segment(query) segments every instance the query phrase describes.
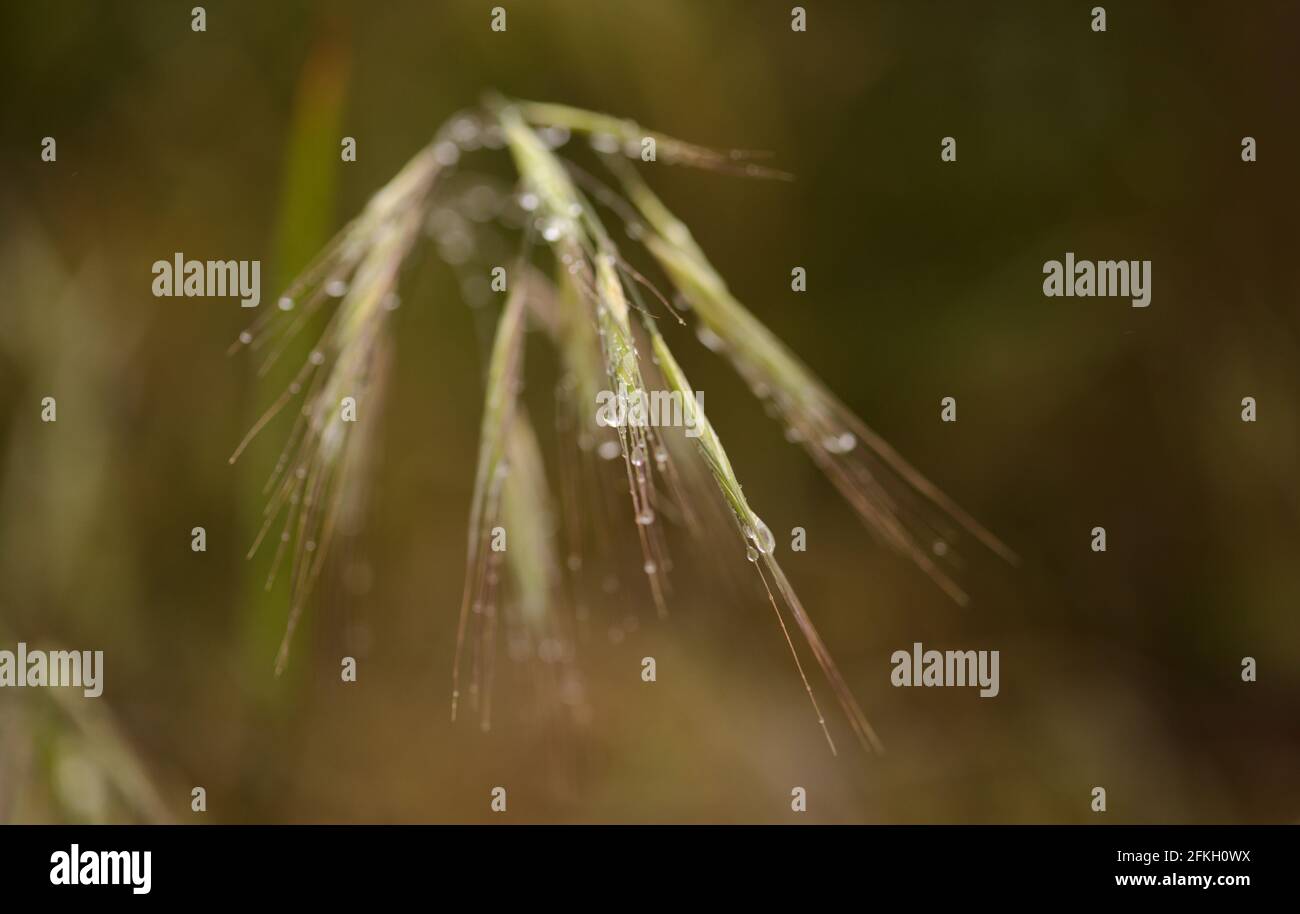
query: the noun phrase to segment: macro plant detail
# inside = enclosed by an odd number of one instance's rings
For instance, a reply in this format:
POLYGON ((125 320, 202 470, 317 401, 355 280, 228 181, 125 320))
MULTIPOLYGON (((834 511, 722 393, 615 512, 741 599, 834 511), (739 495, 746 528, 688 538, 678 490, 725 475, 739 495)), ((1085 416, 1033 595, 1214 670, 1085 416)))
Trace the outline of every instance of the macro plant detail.
MULTIPOLYGON (((374 412, 387 382, 402 268, 427 234, 451 264, 466 271, 479 235, 505 233, 516 239, 511 261, 492 270, 503 298, 485 370, 484 405, 467 535, 465 584, 458 611, 451 702, 453 720, 467 703, 489 728, 495 644, 503 630, 513 656, 533 656, 564 669, 573 664, 573 620, 565 605, 578 603, 591 554, 612 548, 607 523, 636 535, 645 585, 662 617, 672 605, 670 530, 680 530, 707 549, 722 542, 717 525, 728 525, 736 562, 752 564, 832 753, 836 748, 801 654, 810 651, 861 745, 874 752, 882 746, 777 557, 777 538, 746 495, 720 436, 658 323, 694 324, 701 342, 726 360, 833 485, 876 539, 910 559, 957 603, 968 601, 951 568, 964 535, 1014 564, 1016 555, 918 472, 842 403, 790 349, 735 298, 683 223, 656 196, 632 160, 687 166, 758 179, 789 179, 745 152, 712 150, 645 129, 634 122, 567 106, 491 97, 480 108, 458 114, 386 185, 230 348, 257 352, 264 375, 302 331, 324 323, 307 360, 231 455, 232 464, 270 420, 292 406, 297 418, 266 487, 265 521, 248 555, 270 543, 275 551, 268 587, 287 562, 291 604, 275 672, 284 670, 292 637, 339 528, 356 522, 364 496, 374 412), (525 339, 531 331, 548 340, 560 369, 553 408, 561 453, 549 471, 525 391, 525 339), (605 390, 616 390, 619 407, 633 412, 665 394, 679 404, 691 434, 658 423, 601 423, 595 406, 605 390), (468 158, 506 153, 517 180, 509 186, 468 170, 468 158), (584 139, 605 169, 598 178, 565 152, 584 139), (662 275, 649 279, 624 255, 623 237, 662 275), (614 511, 593 490, 628 499, 614 511), (802 652, 786 623, 791 618, 806 647, 802 652)), ((555 688, 578 688, 568 675, 555 688)))

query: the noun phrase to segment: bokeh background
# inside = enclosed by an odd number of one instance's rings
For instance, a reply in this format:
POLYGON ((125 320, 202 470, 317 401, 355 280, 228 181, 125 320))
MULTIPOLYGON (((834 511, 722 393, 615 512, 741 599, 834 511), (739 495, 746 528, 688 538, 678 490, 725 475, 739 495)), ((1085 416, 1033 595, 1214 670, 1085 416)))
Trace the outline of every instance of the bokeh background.
MULTIPOLYGON (((110 3, 5 3, 0 19, 0 644, 105 650, 106 693, 93 703, 48 689, 0 692, 0 820, 240 822, 1281 822, 1300 818, 1300 506, 1297 496, 1300 323, 1297 306, 1297 7, 1284 3, 1107 3, 1108 32, 1090 31, 1090 3, 807 3, 808 32, 793 34, 784 2, 509 2, 506 33, 488 30, 490 2, 206 3, 207 32, 190 31, 190 2, 110 3), (974 551, 965 557, 972 606, 960 610, 910 564, 876 546, 836 494, 724 364, 683 331, 671 337, 759 510, 777 534, 804 525, 810 548, 783 561, 888 751, 881 759, 859 753, 834 715, 841 756, 829 755, 761 591, 719 585, 718 567, 745 563, 739 544, 689 545, 668 620, 658 620, 636 569, 597 607, 579 655, 590 711, 581 721, 540 709, 526 674, 501 663, 493 731, 447 720, 451 665, 480 410, 484 341, 494 305, 470 307, 431 243, 414 255, 395 322, 397 349, 366 531, 339 557, 364 585, 323 587, 310 607, 284 679, 271 672, 287 609, 284 587, 262 591, 270 555, 244 561, 263 503, 260 487, 288 427, 277 426, 234 468, 225 458, 288 377, 258 382, 252 361, 225 354, 247 316, 233 299, 156 299, 149 265, 172 254, 263 261, 263 306, 448 117, 490 90, 609 111, 700 144, 771 150, 790 183, 663 167, 648 173, 740 296, 872 426, 1024 557, 1019 569, 974 551), (1153 260, 1153 301, 1144 311, 1117 299, 1044 299, 1040 266, 1070 249, 1085 257, 1153 260), (889 687, 889 654, 911 646, 1001 650, 1001 694, 889 687), (339 683, 340 655, 359 657, 359 683, 339 683), (489 813, 488 790, 508 786, 509 813, 489 813), (939 163, 939 139, 957 137, 958 164, 939 163), (808 814, 789 812, 791 786, 808 788, 808 814), (339 162, 339 137, 358 138, 358 162, 339 162), (39 422, 41 397, 58 397, 58 423, 39 422), (959 422, 939 423, 942 396, 958 398, 959 422), (1241 397, 1258 398, 1259 422, 1240 422, 1241 397), (1089 811, 1092 786, 1108 789, 1106 816, 1089 811), (1107 526, 1109 552, 1089 550, 1092 526, 1107 526), (640 682, 640 657, 657 657, 658 682, 640 682), (192 786, 207 788, 208 813, 189 812, 192 786), (190 552, 190 528, 207 527, 208 552, 190 552), (58 138, 58 164, 39 161, 45 135, 58 138), (1242 656, 1258 659, 1259 682, 1240 681, 1242 656), (1257 137, 1259 162, 1240 162, 1244 135, 1257 137), (790 292, 794 265, 808 269, 808 292, 790 292)), ((482 152, 483 169, 508 175, 504 152, 482 152)))

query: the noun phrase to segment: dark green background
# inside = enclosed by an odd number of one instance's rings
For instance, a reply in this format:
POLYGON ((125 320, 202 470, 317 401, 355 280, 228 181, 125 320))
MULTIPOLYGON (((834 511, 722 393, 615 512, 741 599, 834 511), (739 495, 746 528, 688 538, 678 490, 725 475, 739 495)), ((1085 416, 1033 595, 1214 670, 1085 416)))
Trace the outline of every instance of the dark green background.
MULTIPOLYGON (((0 642, 106 650, 105 697, 64 703, 31 690, 0 695, 0 817, 17 821, 191 819, 190 787, 208 788, 210 821, 540 821, 1294 822, 1300 814, 1300 505, 1297 500, 1297 7, 1286 3, 1107 3, 1108 32, 1090 31, 1090 3, 808 3, 808 33, 791 33, 788 2, 508 2, 508 32, 488 30, 490 2, 400 3, 207 3, 207 33, 190 31, 190 3, 5 2, 0 17, 0 642), (965 573, 974 605, 960 610, 909 564, 877 547, 799 449, 789 446, 726 366, 680 331, 671 338, 726 443, 749 498, 777 533, 806 526, 810 548, 783 561, 889 752, 878 760, 857 753, 837 717, 842 756, 829 756, 762 595, 718 586, 716 567, 744 560, 730 542, 678 577, 671 618, 659 622, 635 574, 595 615, 595 636, 581 651, 593 717, 584 727, 539 712, 522 671, 501 673, 493 733, 447 722, 450 668, 479 419, 484 321, 461 301, 457 278, 426 244, 408 270, 369 532, 357 545, 370 560, 375 587, 355 600, 325 588, 313 605, 284 681, 269 675, 286 610, 284 590, 259 595, 269 559, 243 560, 261 506, 259 485, 288 427, 278 426, 234 469, 225 458, 288 375, 258 384, 251 360, 224 355, 248 315, 232 300, 154 299, 149 264, 172 255, 263 260, 263 302, 451 116, 488 89, 607 111, 704 145, 766 149, 795 182, 764 182, 669 167, 646 173, 739 295, 873 427, 1024 557, 1018 570, 973 551, 965 573), (889 687, 889 654, 919 640, 929 647, 1000 649, 1002 695, 889 687), (1119 299, 1044 299, 1041 266, 1071 250, 1081 258, 1153 260, 1153 304, 1143 311, 1119 299), (488 790, 501 783, 511 791, 505 818, 488 813, 488 790), (360 657, 360 682, 337 682, 342 653, 360 657), (791 786, 809 789, 808 815, 789 813, 791 786), (601 634, 631 616, 640 624, 617 644, 601 634), (58 397, 58 423, 39 422, 40 397, 58 397), (959 422, 939 423, 942 396, 958 398, 959 422), (657 657, 659 682, 640 683, 639 659, 657 657), (359 161, 339 163, 342 135, 357 137, 359 161), (1088 810, 1094 784, 1110 794, 1104 818, 1088 810), (958 163, 939 162, 939 139, 957 137, 958 163), (1259 422, 1239 421, 1241 397, 1258 398, 1259 422), (193 525, 207 526, 209 552, 189 551, 193 525), (1109 552, 1089 551, 1092 526, 1108 528, 1109 552), (1244 655, 1259 660, 1259 683, 1239 681, 1244 655), (792 266, 807 267, 808 293, 789 291, 792 266), (1258 139, 1259 162, 1240 162, 1242 136, 1258 139), (45 135, 58 138, 58 164, 39 161, 45 135)), ((483 153, 481 167, 506 175, 504 153, 483 153)))

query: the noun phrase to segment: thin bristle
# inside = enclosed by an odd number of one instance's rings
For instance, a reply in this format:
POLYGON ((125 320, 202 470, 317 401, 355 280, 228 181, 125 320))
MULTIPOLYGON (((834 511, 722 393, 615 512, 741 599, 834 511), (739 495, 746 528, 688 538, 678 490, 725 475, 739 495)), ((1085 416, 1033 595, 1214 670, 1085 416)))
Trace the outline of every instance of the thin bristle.
POLYGON ((1019 562, 1014 553, 907 462, 835 397, 808 367, 732 296, 683 223, 676 219, 631 169, 620 165, 615 168, 635 205, 654 230, 644 236, 644 244, 689 301, 700 320, 720 340, 725 353, 742 376, 766 397, 785 422, 790 438, 800 443, 868 526, 909 557, 960 605, 967 602, 966 593, 929 556, 936 548, 946 553, 948 544, 936 531, 948 517, 996 554, 1013 564, 1019 562))
POLYGON ((525 284, 518 284, 509 296, 499 319, 487 374, 484 415, 481 425, 478 460, 467 540, 467 572, 457 629, 455 657, 453 661, 451 719, 456 720, 459 706, 461 659, 472 607, 483 597, 487 581, 487 544, 496 516, 496 507, 504 477, 507 437, 514 418, 517 383, 522 371, 523 334, 526 309, 525 284))
MULTIPOLYGON (((558 606, 562 592, 579 605, 585 548, 612 567, 613 535, 621 520, 625 545, 629 504, 649 595, 661 617, 667 614, 671 593, 668 527, 681 526, 700 541, 721 521, 733 527, 739 549, 754 567, 831 752, 837 749, 785 615, 792 617, 861 745, 877 753, 882 745, 774 554, 777 542, 747 498, 724 446, 657 324, 657 313, 687 323, 675 302, 690 306, 701 327, 809 455, 874 535, 909 558, 960 604, 968 597, 941 563, 954 529, 961 529, 1013 564, 1016 555, 919 473, 835 397, 802 362, 733 296, 685 227, 649 189, 629 162, 653 142, 657 161, 755 177, 790 179, 788 174, 753 162, 761 153, 710 149, 646 129, 635 122, 566 106, 489 97, 481 111, 458 114, 346 225, 287 289, 278 308, 261 314, 230 349, 265 350, 258 375, 268 373, 323 307, 337 301, 310 356, 234 449, 232 464, 292 402, 302 405, 264 490, 268 500, 250 557, 277 527, 281 530, 266 581, 269 589, 287 562, 289 614, 274 668, 279 676, 337 530, 350 527, 360 505, 374 422, 339 415, 345 399, 377 415, 389 350, 388 301, 396 299, 400 271, 420 232, 463 223, 454 199, 433 202, 436 177, 467 149, 506 147, 518 175, 522 236, 489 354, 452 671, 451 718, 466 697, 485 730, 491 727, 496 640, 501 629, 509 645, 544 644, 546 665, 571 656, 558 606), (562 375, 555 389, 560 495, 552 500, 544 457, 522 396, 524 340, 531 321, 557 350, 562 375), (664 394, 679 398, 688 435, 676 436, 643 422, 597 420, 597 403, 613 394, 624 415, 664 394), (624 257, 600 218, 611 210, 668 281, 667 295, 624 257), (562 158, 554 149, 570 132, 585 135, 617 180, 610 186, 562 158), (527 261, 540 248, 555 256, 553 283, 527 261), (504 550, 494 542, 500 532, 513 542, 504 550)), ((505 220, 501 204, 477 221, 505 220)))

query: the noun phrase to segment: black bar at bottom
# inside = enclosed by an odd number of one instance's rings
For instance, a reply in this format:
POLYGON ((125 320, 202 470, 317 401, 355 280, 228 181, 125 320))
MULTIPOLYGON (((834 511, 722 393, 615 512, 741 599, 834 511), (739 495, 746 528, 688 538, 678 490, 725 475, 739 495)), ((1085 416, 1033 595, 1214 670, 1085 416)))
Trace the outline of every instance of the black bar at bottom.
MULTIPOLYGON (((922 890, 927 897, 976 893, 982 897, 1021 896, 1044 890, 1182 898, 1191 893, 1228 901, 1244 890, 1293 888, 1298 832, 1294 826, 788 826, 211 826, 11 826, 0 828, 0 891, 6 900, 36 894, 51 897, 156 897, 170 900, 319 899, 327 902, 433 888, 528 895, 611 901, 609 884, 622 884, 629 900, 673 889, 742 894, 808 888, 816 895, 849 888, 865 902, 877 892, 922 890)), ((451 904, 456 895, 437 895, 428 900, 451 904)))

